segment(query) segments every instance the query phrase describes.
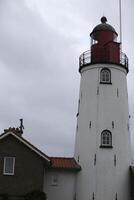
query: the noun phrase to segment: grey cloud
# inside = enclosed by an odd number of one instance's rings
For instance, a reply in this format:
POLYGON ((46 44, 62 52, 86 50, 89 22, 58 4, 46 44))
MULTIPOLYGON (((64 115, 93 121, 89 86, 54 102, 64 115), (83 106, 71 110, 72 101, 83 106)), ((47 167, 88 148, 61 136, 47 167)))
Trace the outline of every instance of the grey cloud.
MULTIPOLYGON (((119 31, 118 7, 116 1, 109 1, 103 0, 101 3, 96 0, 93 2, 86 0, 82 1, 78 0, 58 0, 40 1, 28 0, 19 1, 17 0, 1 0, 0 3, 0 87, 1 94, 0 107, 0 128, 1 132, 10 126, 19 126, 19 118, 23 117, 25 126, 24 136, 40 148, 46 153, 53 155, 73 155, 77 108, 79 87, 78 60, 79 54, 89 48, 90 42, 89 33, 95 25, 99 23, 100 18, 103 14, 106 14, 110 23, 119 31)), ((133 22, 133 12, 130 6, 133 6, 133 2, 130 0, 124 3, 130 12, 125 14, 128 20, 124 27, 123 34, 123 48, 130 58, 131 73, 128 77, 128 83, 130 99, 130 111, 133 120, 133 112, 134 108, 133 101, 133 71, 132 67, 134 59, 132 54, 133 48, 132 42, 134 29, 131 25, 133 22)), ((134 129, 132 119, 131 124, 132 133, 134 129)), ((124 23, 126 21, 124 16, 124 23)))

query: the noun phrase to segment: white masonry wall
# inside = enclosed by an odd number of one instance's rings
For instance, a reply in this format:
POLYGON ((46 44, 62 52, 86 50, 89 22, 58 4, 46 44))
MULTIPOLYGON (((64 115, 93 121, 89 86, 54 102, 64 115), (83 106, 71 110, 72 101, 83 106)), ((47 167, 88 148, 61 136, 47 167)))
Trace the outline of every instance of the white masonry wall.
POLYGON ((131 163, 130 142, 129 123, 128 100, 127 88, 126 75, 126 70, 118 65, 106 64, 93 64, 95 65, 90 65, 82 69, 81 78, 80 93, 79 97, 80 101, 79 109, 79 113, 77 121, 76 142, 75 147, 75 159, 78 160, 82 168, 81 172, 78 173, 77 180, 77 200, 129 200, 129 167, 131 163), (101 132, 106 129, 110 130, 112 134, 112 144, 113 148, 100 148, 100 144, 101 132), (100 70, 105 67, 109 68, 111 71, 111 80, 112 84, 100 84, 100 70), (112 120, 114 123, 114 129, 112 126, 112 120))
POLYGON ((50 169, 46 170, 46 171, 44 179, 45 179, 44 190, 46 192, 48 200, 74 200, 75 194, 75 184, 76 172, 67 171, 63 170, 62 170, 50 169))

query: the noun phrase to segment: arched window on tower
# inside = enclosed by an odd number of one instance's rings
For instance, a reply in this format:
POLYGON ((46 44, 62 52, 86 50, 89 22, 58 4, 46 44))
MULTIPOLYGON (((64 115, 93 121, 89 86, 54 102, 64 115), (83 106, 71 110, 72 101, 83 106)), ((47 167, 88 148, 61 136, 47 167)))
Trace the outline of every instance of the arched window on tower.
POLYGON ((103 68, 100 73, 100 83, 107 84, 111 84, 111 71, 107 68, 103 68))
POLYGON ((104 148, 112 148, 112 133, 108 130, 104 130, 101 134, 101 146, 99 147, 104 148))

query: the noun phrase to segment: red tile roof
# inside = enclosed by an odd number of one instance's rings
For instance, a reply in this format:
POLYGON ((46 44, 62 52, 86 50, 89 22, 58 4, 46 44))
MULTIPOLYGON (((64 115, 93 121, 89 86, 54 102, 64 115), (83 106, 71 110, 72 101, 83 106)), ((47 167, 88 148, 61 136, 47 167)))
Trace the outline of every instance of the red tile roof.
POLYGON ((55 169, 59 169, 70 170, 80 171, 81 169, 80 165, 78 164, 74 158, 64 157, 49 157, 52 163, 52 164, 51 168, 55 169))

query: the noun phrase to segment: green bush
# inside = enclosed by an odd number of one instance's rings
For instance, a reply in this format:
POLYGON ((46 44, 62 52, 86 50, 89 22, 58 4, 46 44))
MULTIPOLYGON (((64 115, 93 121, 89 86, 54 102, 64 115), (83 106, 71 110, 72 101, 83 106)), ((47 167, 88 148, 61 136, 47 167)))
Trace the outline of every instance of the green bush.
POLYGON ((35 191, 37 190, 33 191, 29 193, 26 194, 25 199, 26 200, 46 200, 47 198, 45 193, 41 191, 35 191))

